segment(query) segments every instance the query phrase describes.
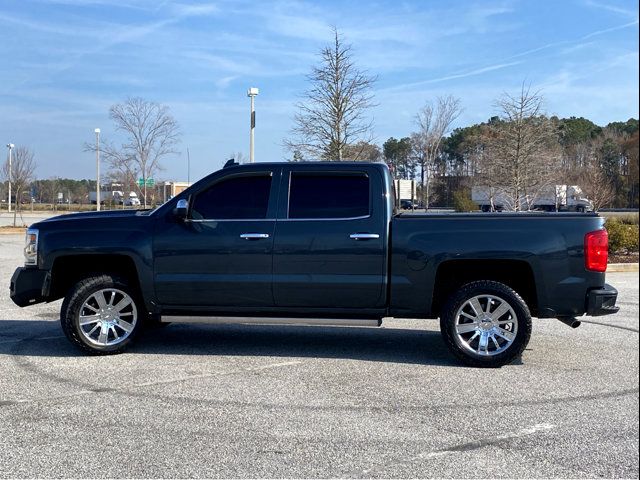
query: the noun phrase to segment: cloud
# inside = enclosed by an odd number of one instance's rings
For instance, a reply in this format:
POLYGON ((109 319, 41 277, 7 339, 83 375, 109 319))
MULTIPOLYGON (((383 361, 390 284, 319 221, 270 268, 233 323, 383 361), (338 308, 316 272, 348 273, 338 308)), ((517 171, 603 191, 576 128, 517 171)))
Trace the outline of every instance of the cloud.
POLYGON ((592 32, 582 37, 581 40, 585 40, 590 38, 608 33, 624 29, 634 26, 638 26, 639 22, 637 18, 635 21, 630 22, 620 25, 605 29, 592 32))
POLYGON ((220 9, 217 4, 211 3, 204 4, 175 4, 171 5, 171 9, 174 13, 176 15, 183 18, 193 16, 201 16, 215 14, 219 13, 220 9))
MULTIPOLYGON (((64 5, 84 8, 98 6, 104 6, 140 10, 149 10, 148 6, 150 2, 140 1, 110 0, 35 0, 39 3, 51 5, 64 5)), ((155 1, 150 3, 155 6, 155 1)))
POLYGON ((589 7, 601 9, 618 14, 631 17, 637 17, 638 13, 637 10, 631 10, 620 7, 616 5, 608 4, 599 2, 592 0, 586 0, 584 4, 589 7))
POLYGON ((62 35, 72 37, 83 36, 98 39, 102 38, 104 36, 100 33, 100 29, 84 27, 79 25, 67 26, 18 17, 0 13, 0 23, 8 23, 21 27, 45 33, 49 33, 57 35, 62 35))
POLYGON ((220 89, 223 89, 229 86, 229 84, 238 78, 238 76, 233 75, 231 76, 226 76, 215 81, 215 85, 220 89))
POLYGON ((516 61, 514 62, 502 63, 486 66, 463 72, 450 74, 441 77, 433 78, 417 82, 402 84, 384 90, 392 91, 412 88, 445 81, 470 77, 514 66, 523 63, 522 61, 516 61))
POLYGON ((268 25, 272 31, 282 35, 295 38, 319 41, 326 41, 331 38, 332 30, 328 22, 314 18, 310 18, 305 16, 300 16, 279 14, 268 18, 268 25))
POLYGON ((503 63, 492 65, 487 66, 469 71, 450 75, 434 79, 428 80, 427 83, 432 83, 474 76, 493 71, 521 64, 523 62, 517 61, 515 62, 503 63))
MULTIPOLYGON (((92 42, 84 42, 82 47, 75 52, 64 55, 60 61, 53 63, 49 61, 48 77, 73 68, 84 58, 88 56, 93 56, 120 44, 132 42, 151 35, 164 28, 194 16, 217 13, 219 8, 213 3, 195 5, 177 4, 172 6, 173 14, 162 19, 140 24, 107 24, 103 22, 95 22, 89 27, 76 24, 65 26, 11 16, 0 13, 0 22, 7 22, 45 33, 68 36, 72 38, 82 35, 91 38, 92 42)), ((105 6, 123 6, 143 9, 144 3, 122 3, 118 1, 106 0, 40 0, 49 3, 60 3, 83 7, 96 5, 105 6)), ((22 86, 30 81, 32 77, 25 77, 14 88, 22 86)), ((150 2, 156 9, 161 9, 166 2, 150 2)))
POLYGON ((573 39, 564 40, 547 44, 512 55, 506 58, 505 60, 513 59, 528 56, 534 53, 566 45, 569 46, 575 44, 577 48, 573 48, 569 47, 561 51, 561 53, 571 53, 578 48, 591 44, 592 42, 585 43, 586 40, 612 32, 629 28, 638 25, 638 20, 604 29, 594 31, 580 37, 573 39))
MULTIPOLYGON (((496 26, 492 18, 514 12, 514 8, 511 2, 503 2, 498 4, 487 4, 471 6, 463 16, 462 23, 465 24, 467 29, 482 34, 491 32, 495 33, 496 26)), ((500 28, 505 29, 504 26, 500 28)))
POLYGON ((198 64, 199 68, 204 68, 213 72, 213 75, 222 77, 220 80, 216 80, 216 85, 222 88, 226 87, 235 79, 239 77, 249 78, 259 76, 278 76, 290 74, 291 70, 284 68, 277 68, 273 65, 266 67, 256 60, 251 60, 252 56, 248 53, 242 59, 240 54, 234 55, 219 55, 200 51, 184 52, 183 57, 191 60, 198 64), (239 60, 234 59, 238 56, 239 60))
POLYGON ((560 50, 560 54, 563 55, 568 55, 585 48, 594 46, 597 43, 593 41, 589 41, 587 42, 579 43, 574 45, 563 48, 560 50))

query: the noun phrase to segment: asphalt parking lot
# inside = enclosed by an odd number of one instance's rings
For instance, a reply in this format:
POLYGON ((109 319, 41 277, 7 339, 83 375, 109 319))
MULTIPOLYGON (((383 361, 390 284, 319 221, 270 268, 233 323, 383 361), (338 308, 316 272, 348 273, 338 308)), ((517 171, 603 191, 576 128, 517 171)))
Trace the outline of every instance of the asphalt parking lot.
POLYGON ((390 320, 381 328, 348 328, 176 325, 148 332, 127 354, 93 358, 77 352, 63 336, 58 323, 60 302, 21 309, 14 306, 8 295, 9 277, 21 261, 22 235, 0 235, 0 477, 368 477, 638 477, 638 347, 638 273, 611 273, 607 280, 619 289, 620 313, 612 317, 589 318, 575 331, 555 320, 535 320, 533 337, 520 362, 495 370, 472 369, 456 364, 441 341, 436 321, 390 320))

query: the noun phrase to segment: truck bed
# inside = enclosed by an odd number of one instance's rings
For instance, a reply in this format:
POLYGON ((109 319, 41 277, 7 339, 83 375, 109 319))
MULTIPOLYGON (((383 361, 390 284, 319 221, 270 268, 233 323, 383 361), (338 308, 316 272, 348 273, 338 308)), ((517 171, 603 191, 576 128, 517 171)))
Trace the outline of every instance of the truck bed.
POLYGON ((411 316, 425 312, 427 317, 436 317, 441 306, 438 299, 447 297, 446 289, 453 289, 460 281, 481 278, 485 272, 498 272, 513 283, 521 283, 535 314, 540 317, 584 315, 586 307, 565 302, 567 298, 586 298, 588 290, 604 286, 605 274, 586 270, 584 264, 584 233, 603 229, 604 219, 593 213, 556 213, 522 212, 517 213, 475 213, 397 214, 391 220, 391 264, 390 310, 394 316, 411 316), (424 291, 424 296, 415 294, 424 291))

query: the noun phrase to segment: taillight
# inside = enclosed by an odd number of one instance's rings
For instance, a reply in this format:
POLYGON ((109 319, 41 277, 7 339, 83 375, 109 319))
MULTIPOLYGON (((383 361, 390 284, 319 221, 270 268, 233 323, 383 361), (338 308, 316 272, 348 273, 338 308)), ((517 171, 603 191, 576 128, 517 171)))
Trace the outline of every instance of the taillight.
POLYGON ((599 272, 605 272, 607 268, 608 256, 608 234, 606 229, 590 232, 585 235, 584 243, 585 259, 585 266, 587 270, 599 272))

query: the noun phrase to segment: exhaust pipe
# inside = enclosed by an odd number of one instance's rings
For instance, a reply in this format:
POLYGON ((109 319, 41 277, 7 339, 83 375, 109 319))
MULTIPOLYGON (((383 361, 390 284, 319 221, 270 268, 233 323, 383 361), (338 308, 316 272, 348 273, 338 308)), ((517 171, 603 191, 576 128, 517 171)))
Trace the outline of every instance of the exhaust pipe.
POLYGON ((581 322, 574 317, 558 317, 558 320, 570 327, 576 329, 574 328, 578 328, 581 324, 581 322))

